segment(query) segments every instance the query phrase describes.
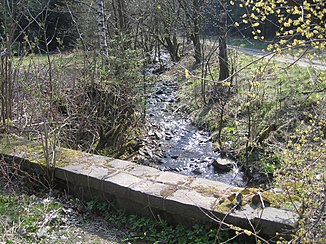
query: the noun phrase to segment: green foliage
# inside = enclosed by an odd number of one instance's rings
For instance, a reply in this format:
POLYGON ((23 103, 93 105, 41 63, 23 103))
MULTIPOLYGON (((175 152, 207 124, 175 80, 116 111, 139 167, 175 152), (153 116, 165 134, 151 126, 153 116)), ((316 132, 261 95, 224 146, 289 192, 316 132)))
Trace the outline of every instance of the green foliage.
MULTIPOLYGON (((170 225, 166 222, 162 220, 155 220, 134 215, 128 215, 121 211, 116 212, 112 211, 108 213, 106 218, 110 223, 125 226, 130 229, 129 234, 124 241, 134 243, 178 243, 182 244, 191 243, 209 243, 213 242, 217 234, 216 229, 208 229, 201 225, 195 225, 191 228, 187 228, 181 225, 175 226, 170 225)), ((219 240, 228 240, 231 234, 227 231, 221 231, 219 234, 219 240)))
MULTIPOLYGON (((0 190, 0 221, 2 225, 0 227, 0 238, 4 237, 7 243, 41 243, 50 241, 52 237, 57 238, 59 233, 63 234, 67 237, 74 234, 74 226, 69 226, 64 225, 69 223, 61 224, 67 216, 65 216, 65 212, 75 215, 68 206, 79 207, 81 203, 78 199, 69 199, 69 203, 64 198, 64 203, 59 202, 55 199, 50 197, 45 198, 18 192, 0 190), (62 226, 67 227, 67 232, 61 232, 62 226), (11 232, 14 228, 17 233, 13 237, 11 232), (43 230, 46 231, 43 236, 43 230)), ((217 234, 216 229, 209 229, 201 225, 196 225, 191 228, 187 228, 180 225, 176 226, 172 226, 161 220, 155 220, 134 215, 127 215, 124 211, 115 209, 112 205, 95 198, 94 200, 86 203, 88 209, 85 221, 90 218, 94 214, 104 216, 108 224, 114 228, 124 229, 128 229, 128 235, 125 236, 124 242, 129 243, 207 243, 213 242, 217 234)), ((234 233, 226 231, 219 231, 219 240, 228 240, 234 233)))
POLYGON ((274 18, 274 23, 280 27, 276 35, 278 42, 270 46, 280 53, 283 46, 284 47, 290 48, 307 45, 317 49, 325 50, 325 26, 323 20, 325 17, 325 1, 321 0, 295 2, 297 1, 286 0, 274 1, 270 0, 266 1, 260 0, 256 1, 250 0, 242 0, 240 6, 247 9, 248 13, 243 15, 243 22, 246 23, 250 22, 251 26, 253 29, 252 33, 255 39, 264 39, 262 32, 262 23, 267 22, 274 18))
POLYGON ((141 243, 159 243, 163 242, 168 243, 208 243, 213 241, 216 235, 216 231, 206 229, 202 226, 198 225, 193 226, 190 230, 180 225, 176 227, 169 225, 164 221, 155 221, 148 219, 135 216, 130 216, 128 220, 129 220, 129 225, 132 231, 125 241, 135 241, 141 243))
POLYGON ((283 157, 284 161, 283 166, 279 171, 277 177, 277 185, 286 191, 289 195, 292 194, 300 197, 300 202, 292 202, 301 218, 296 235, 292 238, 298 242, 302 242, 325 243, 325 220, 323 216, 324 212, 326 179, 326 168, 325 164, 326 158, 325 125, 325 119, 316 115, 311 114, 309 122, 302 121, 296 130, 292 134, 287 143, 287 147, 283 152, 283 157))
MULTIPOLYGON (((47 223, 46 225, 50 228, 49 231, 52 231, 59 222, 59 220, 55 218, 53 219, 49 219, 48 223, 46 222, 48 217, 52 214, 60 211, 62 205, 58 202, 54 201, 50 199, 43 199, 43 202, 35 196, 23 195, 15 195, 11 193, 4 191, 0 191, 0 219, 2 223, 6 223, 0 228, 0 236, 6 234, 5 232, 8 227, 8 225, 17 227, 20 234, 22 238, 26 241, 30 242, 35 239, 37 233, 42 226, 43 223, 47 223)), ((7 240, 10 242, 10 239, 7 240)))
MULTIPOLYGON (((307 114, 314 110, 320 114, 322 103, 322 92, 325 88, 325 72, 317 70, 311 67, 303 68, 295 65, 288 67, 288 64, 266 59, 255 61, 256 57, 239 52, 231 51, 235 57, 234 62, 236 70, 254 61, 255 65, 250 65, 235 76, 231 88, 231 95, 224 109, 225 113, 221 137, 223 149, 230 155, 234 156, 246 170, 249 178, 255 173, 271 176, 280 168, 283 160, 282 150, 290 132, 294 132, 298 124, 298 120, 303 119, 309 121, 307 114)), ((185 82, 183 91, 195 101, 197 106, 189 105, 197 124, 213 133, 213 140, 216 140, 218 134, 220 113, 220 106, 212 101, 205 105, 199 98, 199 82, 192 82, 190 86, 185 82)), ((207 87, 207 96, 210 100, 210 87, 207 87)), ((212 66, 212 74, 216 73, 217 68, 212 66)), ((213 144, 221 150, 220 142, 213 144)))
POLYGON ((103 212, 110 211, 110 205, 107 203, 103 201, 101 201, 98 199, 94 199, 94 200, 87 202, 87 208, 92 212, 98 213, 103 212))
MULTIPOLYGON (((109 55, 110 71, 112 77, 113 74, 114 79, 120 82, 125 81, 129 83, 129 87, 132 88, 138 83, 142 76, 142 72, 144 65, 145 60, 142 56, 142 49, 134 49, 130 48, 132 40, 129 36, 121 36, 117 35, 112 37, 110 41, 111 47, 109 50, 110 57, 109 55)), ((130 90, 133 91, 133 89, 130 90)))

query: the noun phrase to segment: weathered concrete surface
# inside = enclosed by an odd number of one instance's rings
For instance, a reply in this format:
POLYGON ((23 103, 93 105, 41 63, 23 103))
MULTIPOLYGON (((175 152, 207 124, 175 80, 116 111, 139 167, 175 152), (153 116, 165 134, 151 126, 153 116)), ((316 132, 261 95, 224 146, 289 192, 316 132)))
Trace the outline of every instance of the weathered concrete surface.
MULTIPOLYGON (((267 207, 263 209, 259 206, 252 206, 250 199, 254 196, 246 189, 228 185, 223 183, 169 172, 162 172, 157 169, 140 165, 130 162, 101 156, 78 152, 70 151, 70 157, 66 152, 66 159, 61 156, 55 171, 55 178, 64 184, 72 192, 86 199, 100 197, 113 202, 119 207, 127 210, 127 212, 141 214, 156 217, 164 218, 173 223, 179 223, 191 225, 196 223, 207 224, 218 224, 222 220, 226 223, 252 230, 253 227, 262 234, 273 236, 277 233, 286 232, 296 226, 298 216, 290 211, 271 207, 267 207), (242 193, 244 202, 237 207, 232 196, 242 193)), ((30 156, 35 154, 32 149, 35 145, 28 149, 28 153, 18 151, 25 148, 18 142, 18 146, 8 147, 0 151, 7 161, 23 162, 26 169, 28 163, 36 167, 42 168, 41 163, 30 156)))

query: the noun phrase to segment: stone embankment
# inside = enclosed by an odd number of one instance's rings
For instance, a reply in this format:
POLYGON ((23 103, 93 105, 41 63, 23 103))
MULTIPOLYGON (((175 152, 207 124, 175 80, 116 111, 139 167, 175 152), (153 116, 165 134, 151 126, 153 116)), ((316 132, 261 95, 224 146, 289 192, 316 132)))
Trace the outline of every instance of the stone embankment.
MULTIPOLYGON (((273 207, 274 203, 267 197, 274 193, 267 194, 256 189, 247 189, 229 185, 224 183, 171 172, 164 172, 157 169, 121 160, 65 149, 56 150, 57 160, 54 175, 56 181, 66 187, 69 193, 73 193, 86 200, 98 198, 112 202, 119 208, 125 209, 128 213, 139 214, 164 219, 171 223, 191 225, 195 224, 218 225, 222 222, 231 225, 236 226, 268 236, 273 236, 277 233, 287 233, 296 226, 298 215, 289 210, 273 207)), ((23 170, 36 170, 40 173, 45 173, 44 159, 41 147, 37 144, 16 138, 8 144, 1 144, 0 151, 7 163, 14 163, 23 170)), ((276 200, 276 195, 269 198, 276 200)))

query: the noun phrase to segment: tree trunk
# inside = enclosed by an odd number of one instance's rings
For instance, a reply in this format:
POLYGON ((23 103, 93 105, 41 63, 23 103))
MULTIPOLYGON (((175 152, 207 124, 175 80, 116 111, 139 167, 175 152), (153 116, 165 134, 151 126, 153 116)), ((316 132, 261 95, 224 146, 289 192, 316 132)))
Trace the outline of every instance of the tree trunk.
POLYGON ((187 19, 183 20, 186 24, 185 28, 187 31, 187 38, 188 38, 192 41, 194 48, 194 53, 195 51, 194 57, 196 61, 196 63, 201 63, 202 61, 202 49, 200 41, 200 28, 201 16, 203 13, 201 10, 202 7, 204 2, 203 0, 192 0, 189 4, 189 1, 183 0, 178 0, 179 3, 185 14, 186 18, 187 19))
POLYGON ((179 48, 180 44, 178 43, 176 35, 173 35, 173 37, 169 36, 164 37, 162 41, 162 39, 159 39, 160 43, 167 49, 170 55, 171 59, 171 61, 176 62, 180 61, 179 48))
POLYGON ((115 34, 118 35, 126 34, 128 30, 127 24, 126 13, 126 5, 124 0, 112 0, 113 15, 115 30, 115 34))
POLYGON ((221 13, 220 14, 220 21, 219 26, 220 24, 219 43, 219 66, 220 70, 219 77, 219 81, 221 81, 226 80, 229 76, 229 67, 227 55, 227 42, 226 44, 227 38, 227 7, 226 0, 221 0, 220 3, 221 7, 220 8, 221 13))
MULTIPOLYGON (((194 49, 195 53, 194 56, 196 63, 201 63, 202 59, 202 55, 201 48, 200 38, 198 32, 191 35, 191 37, 192 43, 193 41, 194 49)), ((196 27, 195 29, 197 29, 196 27)))
POLYGON ((126 9, 126 8, 124 0, 117 0, 118 10, 119 26, 121 32, 124 33, 128 30, 127 26, 126 15, 125 17, 126 9))
POLYGON ((196 63, 201 63, 202 59, 202 52, 200 40, 200 29, 199 25, 200 11, 200 4, 199 0, 194 0, 193 3, 193 17, 192 15, 193 21, 193 32, 191 35, 191 39, 193 43, 194 47, 195 54, 194 57, 196 61, 196 63))
POLYGON ((99 37, 100 46, 101 54, 104 58, 105 59, 105 63, 108 64, 108 52, 107 35, 107 31, 105 21, 105 15, 104 0, 96 0, 96 4, 97 20, 98 25, 99 37))

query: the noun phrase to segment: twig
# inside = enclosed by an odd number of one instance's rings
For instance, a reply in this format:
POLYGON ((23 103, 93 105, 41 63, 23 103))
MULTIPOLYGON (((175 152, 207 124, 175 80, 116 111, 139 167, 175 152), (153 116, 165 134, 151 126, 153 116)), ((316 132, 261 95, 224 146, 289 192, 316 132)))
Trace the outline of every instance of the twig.
POLYGON ((296 60, 286 67, 283 69, 288 69, 289 68, 299 61, 306 53, 308 51, 309 47, 308 46, 305 50, 296 60))

